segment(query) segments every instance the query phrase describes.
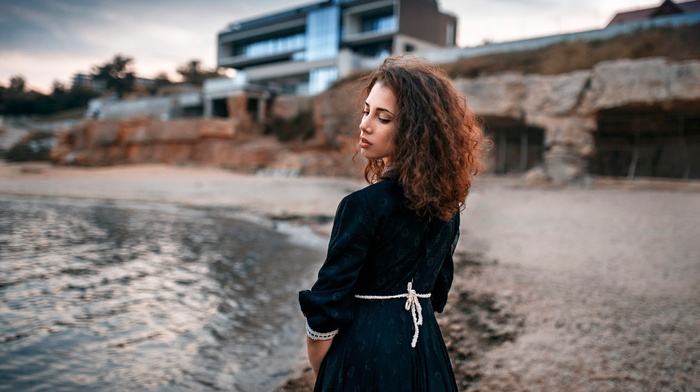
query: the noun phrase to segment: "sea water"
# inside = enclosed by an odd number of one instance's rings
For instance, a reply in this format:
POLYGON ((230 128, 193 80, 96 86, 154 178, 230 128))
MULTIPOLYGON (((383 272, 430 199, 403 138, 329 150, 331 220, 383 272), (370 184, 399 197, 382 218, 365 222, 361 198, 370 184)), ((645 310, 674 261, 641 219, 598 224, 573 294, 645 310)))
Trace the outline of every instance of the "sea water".
POLYGON ((297 291, 310 285, 324 253, 317 242, 303 247, 304 237, 293 240, 272 225, 247 221, 231 210, 194 208, 138 203, 4 197, 0 198, 0 390, 148 390, 155 391, 204 390, 269 391, 298 370, 304 343, 303 319, 297 307, 297 291))

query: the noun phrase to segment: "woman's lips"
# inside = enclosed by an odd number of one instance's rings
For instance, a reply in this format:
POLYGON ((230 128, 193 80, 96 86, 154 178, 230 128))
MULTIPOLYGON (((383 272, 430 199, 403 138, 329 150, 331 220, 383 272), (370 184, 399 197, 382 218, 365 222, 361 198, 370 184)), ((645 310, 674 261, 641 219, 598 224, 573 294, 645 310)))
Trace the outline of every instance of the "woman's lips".
POLYGON ((361 138, 359 144, 360 147, 362 148, 366 148, 370 146, 372 144, 364 138, 361 138))

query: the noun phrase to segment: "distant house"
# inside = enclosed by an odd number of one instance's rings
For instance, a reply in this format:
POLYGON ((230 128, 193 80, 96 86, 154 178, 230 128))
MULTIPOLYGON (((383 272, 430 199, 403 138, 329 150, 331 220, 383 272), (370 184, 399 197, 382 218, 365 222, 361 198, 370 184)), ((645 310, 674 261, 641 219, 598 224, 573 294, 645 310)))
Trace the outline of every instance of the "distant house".
MULTIPOLYGON (((86 88, 94 91, 100 93, 104 92, 107 87, 107 82, 104 80, 96 80, 93 74, 76 73, 73 76, 71 84, 71 88, 86 88)), ((135 86, 145 89, 153 89, 156 85, 156 81, 152 79, 140 77, 137 76, 134 81, 135 86)))
POLYGON ((657 17, 671 15, 696 13, 700 12, 700 0, 691 1, 679 3, 675 3, 671 0, 665 0, 662 4, 656 7, 622 12, 617 13, 609 23, 608 26, 623 23, 648 19, 652 19, 657 17))
POLYGON ((231 24, 218 34, 218 66, 235 69, 244 73, 247 81, 272 91, 288 93, 314 95, 324 90, 333 82, 356 68, 356 64, 363 58, 384 58, 391 54, 455 46, 457 20, 455 16, 440 11, 437 0, 327 0, 317 3, 231 24))
POLYGON ((103 81, 94 80, 92 75, 80 73, 74 74, 72 79, 71 88, 86 88, 98 92, 104 91, 107 82, 103 81))

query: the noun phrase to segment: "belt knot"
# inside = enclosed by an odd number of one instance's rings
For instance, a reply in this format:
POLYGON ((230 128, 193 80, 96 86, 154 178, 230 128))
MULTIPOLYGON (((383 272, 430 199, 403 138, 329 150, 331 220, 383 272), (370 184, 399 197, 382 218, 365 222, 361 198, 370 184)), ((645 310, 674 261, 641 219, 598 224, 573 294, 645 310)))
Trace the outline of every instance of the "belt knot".
POLYGON ((385 296, 363 295, 355 295, 356 298, 370 300, 381 300, 406 298, 405 309, 411 313, 414 329, 414 333, 411 345, 412 349, 416 347, 419 334, 419 327, 423 324, 422 307, 419 301, 420 298, 430 298, 431 294, 418 294, 412 287, 412 281, 407 284, 407 293, 403 294, 385 296))
POLYGON ((405 310, 409 311, 412 317, 414 328, 414 334, 411 345, 414 349, 416 347, 417 341, 419 334, 419 328, 423 323, 422 308, 419 301, 419 297, 416 291, 412 287, 412 282, 409 282, 407 286, 407 299, 405 305, 405 310))

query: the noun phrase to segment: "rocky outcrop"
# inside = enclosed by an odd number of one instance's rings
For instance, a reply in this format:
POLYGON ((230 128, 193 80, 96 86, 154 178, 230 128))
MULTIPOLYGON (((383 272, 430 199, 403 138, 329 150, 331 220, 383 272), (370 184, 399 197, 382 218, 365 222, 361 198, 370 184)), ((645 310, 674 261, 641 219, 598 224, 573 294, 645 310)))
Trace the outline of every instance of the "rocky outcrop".
MULTIPOLYGON (((556 75, 508 73, 492 76, 454 80, 455 87, 466 96, 471 109, 483 118, 488 126, 490 118, 507 119, 544 130, 544 162, 525 177, 562 184, 585 182, 588 172, 587 162, 597 152, 593 136, 597 129, 600 112, 607 109, 656 105, 665 106, 678 102, 700 102, 700 60, 671 63, 661 57, 641 60, 625 60, 602 62, 592 69, 556 75)), ((318 96, 313 102, 313 115, 316 141, 334 147, 354 143, 358 122, 360 86, 349 82, 340 84, 318 96)))
POLYGON ((598 114, 601 110, 630 106, 662 104, 677 101, 700 101, 700 61, 670 63, 663 59, 642 60, 625 60, 600 63, 591 70, 552 76, 509 74, 472 79, 460 79, 455 81, 455 86, 467 96, 472 109, 481 116, 507 117, 545 130, 545 152, 543 168, 537 168, 550 180, 556 183, 571 183, 585 179, 587 172, 587 161, 595 152, 592 133, 596 131, 598 114))
POLYGON ((88 166, 127 163, 157 162, 174 163, 185 162, 202 155, 206 155, 210 159, 217 159, 220 155, 208 153, 202 154, 200 150, 206 150, 209 140, 215 140, 223 146, 243 137, 240 130, 236 128, 237 120, 185 119, 164 121, 151 119, 150 115, 116 120, 100 120, 88 121, 82 126, 59 134, 59 145, 52 153, 52 159, 58 163, 70 163, 88 166))
POLYGON ((324 92, 316 97, 313 102, 313 118, 315 130, 315 137, 320 143, 334 147, 339 147, 351 138, 354 142, 357 137, 358 128, 360 119, 361 105, 360 97, 361 85, 357 83, 347 82, 338 85, 324 92))
POLYGON ((274 135, 281 141, 304 141, 313 138, 315 133, 311 110, 311 97, 290 95, 278 95, 271 102, 265 128, 266 133, 274 135))
MULTIPOLYGON (((536 169, 548 179, 556 183, 570 183, 584 180, 587 173, 587 160, 595 151, 592 134, 596 131, 598 116, 601 110, 631 106, 662 105, 678 101, 700 101, 700 61, 689 61, 678 63, 670 63, 663 59, 647 59, 643 60, 625 60, 599 63, 594 69, 553 76, 515 74, 511 73, 480 78, 455 80, 456 87, 467 96, 470 108, 488 120, 489 116, 511 118, 527 125, 543 128, 545 135, 545 153, 543 167, 536 169)), ((539 174, 532 177, 543 178, 539 174)))
POLYGON ((358 166, 352 163, 350 154, 346 151, 323 146, 298 143, 281 143, 276 137, 251 134, 248 125, 238 119, 183 119, 163 121, 146 116, 116 120, 100 120, 90 121, 79 127, 58 134, 59 147, 52 149, 51 159, 56 163, 92 166, 137 163, 204 164, 211 164, 243 172, 253 173, 262 171, 274 175, 327 175, 358 176, 358 166))
MULTIPOLYGON (((185 119, 162 121, 144 118, 90 122, 62 137, 60 145, 54 152, 55 161, 89 165, 138 162, 194 162, 211 163, 246 171, 265 169, 303 174, 356 176, 363 157, 356 156, 359 165, 352 161, 356 146, 361 104, 361 85, 351 81, 341 81, 332 88, 314 98, 293 96, 277 96, 268 107, 264 123, 252 116, 248 109, 251 102, 244 96, 229 97, 226 101, 229 119, 185 119)), ((588 174, 588 161, 596 155, 595 135, 601 113, 611 109, 656 106, 666 108, 682 104, 694 108, 700 107, 700 60, 671 63, 663 59, 653 58, 642 60, 623 60, 600 63, 592 69, 556 75, 543 75, 511 73, 470 79, 456 79, 453 84, 466 96, 471 109, 484 119, 488 128, 490 120, 522 124, 544 130, 543 162, 524 176, 526 180, 564 184, 586 182, 588 174)))

